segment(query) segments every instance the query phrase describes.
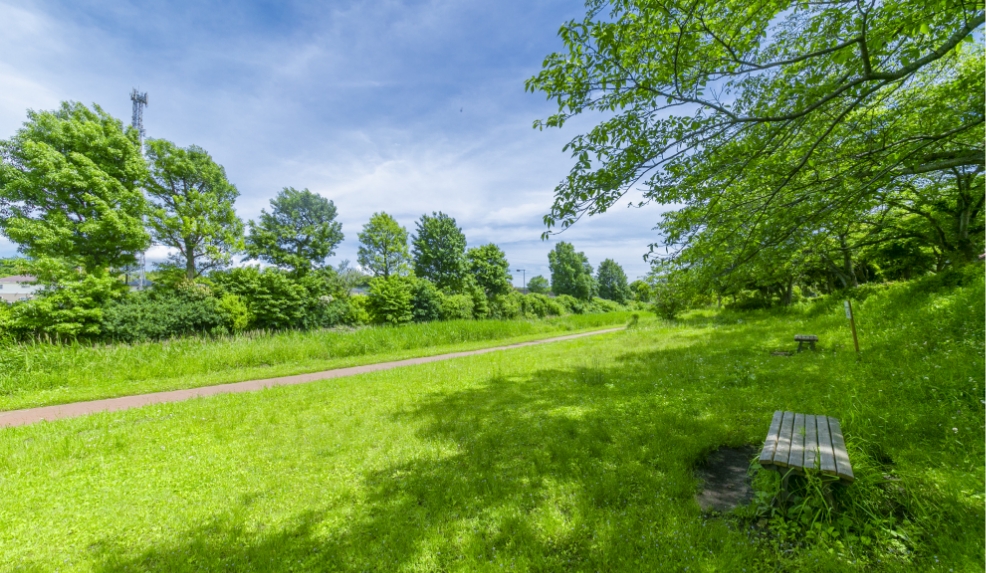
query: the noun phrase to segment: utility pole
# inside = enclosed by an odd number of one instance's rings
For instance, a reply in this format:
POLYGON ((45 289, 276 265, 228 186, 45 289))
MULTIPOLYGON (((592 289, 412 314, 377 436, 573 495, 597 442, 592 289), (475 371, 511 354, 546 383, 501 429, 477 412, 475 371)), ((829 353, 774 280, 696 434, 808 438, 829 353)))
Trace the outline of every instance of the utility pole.
MULTIPOLYGON (((144 107, 148 104, 147 92, 140 93, 136 88, 132 90, 130 97, 132 101, 132 126, 138 131, 139 142, 142 158, 144 154, 143 142, 145 134, 142 120, 144 107)), ((143 251, 139 253, 138 260, 139 269, 138 290, 143 290, 145 282, 146 256, 146 252, 143 251)))
POLYGON ((522 272, 522 278, 523 276, 522 285, 522 290, 526 290, 526 269, 516 269, 515 272, 522 272))

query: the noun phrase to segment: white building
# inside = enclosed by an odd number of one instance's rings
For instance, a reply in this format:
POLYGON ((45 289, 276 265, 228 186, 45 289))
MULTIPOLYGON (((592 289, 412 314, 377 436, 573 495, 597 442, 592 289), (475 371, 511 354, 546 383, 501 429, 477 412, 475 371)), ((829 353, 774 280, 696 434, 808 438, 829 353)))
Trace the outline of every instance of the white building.
POLYGON ((28 275, 16 275, 18 276, 0 277, 0 301, 10 304, 20 301, 29 300, 34 297, 36 293, 42 289, 42 285, 36 284, 36 277, 28 275))

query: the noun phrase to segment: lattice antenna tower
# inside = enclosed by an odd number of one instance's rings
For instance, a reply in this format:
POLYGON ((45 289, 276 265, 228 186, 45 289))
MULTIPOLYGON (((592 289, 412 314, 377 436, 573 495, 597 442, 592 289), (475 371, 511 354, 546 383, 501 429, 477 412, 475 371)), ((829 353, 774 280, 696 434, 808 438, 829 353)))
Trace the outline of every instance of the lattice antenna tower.
POLYGON ((131 93, 131 98, 133 106, 132 117, 132 125, 138 132, 142 153, 143 151, 143 140, 145 135, 145 131, 143 125, 143 109, 148 103, 148 97, 146 92, 142 93, 134 88, 131 93))
MULTIPOLYGON (((145 106, 148 105, 148 97, 146 92, 141 93, 136 88, 131 91, 132 109, 132 126, 138 131, 139 143, 142 155, 144 152, 143 143, 145 132, 143 125, 143 111, 145 106)), ((142 251, 139 255, 139 263, 138 289, 142 291, 145 283, 146 269, 146 252, 142 251)))

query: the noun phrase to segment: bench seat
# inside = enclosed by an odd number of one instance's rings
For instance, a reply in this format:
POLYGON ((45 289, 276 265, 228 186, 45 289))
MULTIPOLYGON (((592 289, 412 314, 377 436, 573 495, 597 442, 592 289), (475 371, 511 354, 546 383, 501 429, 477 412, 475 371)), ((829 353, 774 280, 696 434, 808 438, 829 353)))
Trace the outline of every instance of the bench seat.
POLYGON ((792 469, 801 474, 807 468, 819 469, 823 475, 835 476, 851 483, 854 478, 839 421, 830 417, 818 415, 809 415, 778 410, 774 415, 759 460, 760 465, 792 469))

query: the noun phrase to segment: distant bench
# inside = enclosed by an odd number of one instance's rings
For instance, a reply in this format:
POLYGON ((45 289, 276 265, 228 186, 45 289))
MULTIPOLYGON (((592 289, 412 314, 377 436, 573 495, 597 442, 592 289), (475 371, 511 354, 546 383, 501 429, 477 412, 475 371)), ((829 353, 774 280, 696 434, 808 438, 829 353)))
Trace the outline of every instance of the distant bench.
POLYGON ((820 469, 821 473, 852 482, 854 478, 839 421, 830 417, 778 411, 774 415, 758 462, 763 466, 775 466, 781 468, 789 468, 803 474, 806 468, 820 469))
POLYGON ((798 352, 802 352, 804 343, 808 343, 811 350, 815 351, 815 345, 818 340, 818 336, 814 335, 807 335, 799 334, 795 335, 794 339, 798 344, 798 352))

